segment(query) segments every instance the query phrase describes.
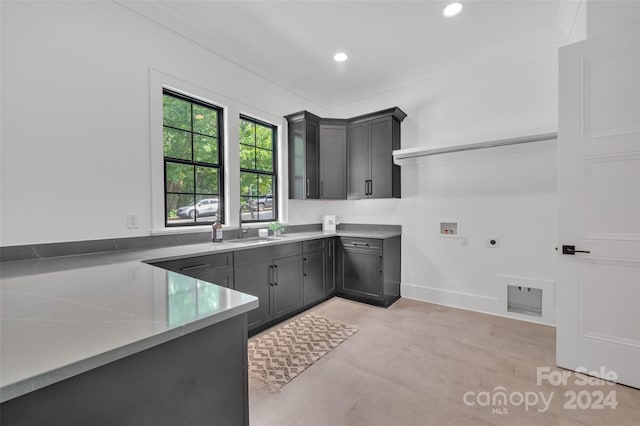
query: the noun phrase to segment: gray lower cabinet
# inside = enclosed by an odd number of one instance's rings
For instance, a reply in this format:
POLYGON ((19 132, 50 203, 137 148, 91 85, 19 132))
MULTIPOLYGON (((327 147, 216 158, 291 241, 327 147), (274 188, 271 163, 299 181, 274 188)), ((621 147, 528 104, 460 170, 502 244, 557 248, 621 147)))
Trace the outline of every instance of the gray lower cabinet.
POLYGON ((251 330, 269 322, 273 318, 271 298, 272 288, 272 273, 273 265, 271 259, 263 261, 237 265, 234 271, 235 281, 235 289, 244 293, 251 294, 259 299, 259 304, 258 308, 248 312, 248 328, 251 330))
POLYGON ((248 329, 253 330, 291 313, 303 307, 302 272, 302 243, 292 243, 269 247, 244 250, 235 253, 234 274, 235 289, 242 292, 253 295, 259 299, 259 307, 248 313, 248 329))
POLYGON ((0 410, 0 424, 5 425, 29 425, 36 426, 63 425, 67 426, 108 425, 138 426, 143 425, 165 426, 182 425, 249 425, 248 409, 247 322, 243 314, 176 338, 2 403, 0 410))
POLYGON ((336 268, 337 274, 337 291, 340 296, 387 307, 400 297, 400 236, 384 239, 369 239, 345 237, 339 238, 336 268))
POLYGON ((326 296, 325 287, 325 274, 326 270, 325 247, 327 243, 325 239, 321 239, 303 242, 303 298, 305 307, 321 300, 326 296))
POLYGON ((320 124, 319 152, 320 182, 320 199, 346 199, 347 195, 347 182, 346 175, 347 171, 346 160, 346 125, 334 125, 320 124))
POLYGON ((229 288, 233 288, 234 282, 233 259, 233 252, 191 257, 169 261, 157 262, 152 262, 153 265, 188 276, 229 288))

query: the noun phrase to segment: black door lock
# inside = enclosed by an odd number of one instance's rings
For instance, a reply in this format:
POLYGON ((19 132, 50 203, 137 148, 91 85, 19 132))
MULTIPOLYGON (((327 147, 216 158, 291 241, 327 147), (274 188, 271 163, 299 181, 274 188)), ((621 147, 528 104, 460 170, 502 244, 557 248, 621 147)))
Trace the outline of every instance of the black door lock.
POLYGON ((580 250, 576 250, 574 245, 563 245, 562 248, 562 254, 569 255, 575 255, 575 253, 591 253, 590 251, 580 250))

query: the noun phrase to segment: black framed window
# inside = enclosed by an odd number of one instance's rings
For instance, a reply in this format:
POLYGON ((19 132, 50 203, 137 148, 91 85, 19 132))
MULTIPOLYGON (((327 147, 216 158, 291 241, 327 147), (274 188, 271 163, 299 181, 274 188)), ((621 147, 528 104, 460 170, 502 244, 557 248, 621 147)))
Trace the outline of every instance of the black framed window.
POLYGON ((164 89, 163 94, 163 137, 165 192, 165 226, 176 226, 200 225, 219 221, 224 224, 223 171, 222 135, 223 111, 219 107, 164 89))
POLYGON ((277 219, 277 206, 276 181, 277 177, 276 162, 276 149, 277 131, 276 126, 245 116, 240 115, 240 135, 239 139, 240 149, 240 194, 242 210, 242 222, 258 222, 273 221, 277 219))

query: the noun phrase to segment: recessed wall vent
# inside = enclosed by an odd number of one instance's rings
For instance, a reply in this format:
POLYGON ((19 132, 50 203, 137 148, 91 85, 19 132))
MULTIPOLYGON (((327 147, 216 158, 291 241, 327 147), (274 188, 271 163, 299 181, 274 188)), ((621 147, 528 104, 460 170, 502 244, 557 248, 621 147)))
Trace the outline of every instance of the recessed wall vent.
POLYGON ((507 311, 510 312, 538 317, 542 317, 542 289, 515 285, 508 285, 507 294, 507 311))

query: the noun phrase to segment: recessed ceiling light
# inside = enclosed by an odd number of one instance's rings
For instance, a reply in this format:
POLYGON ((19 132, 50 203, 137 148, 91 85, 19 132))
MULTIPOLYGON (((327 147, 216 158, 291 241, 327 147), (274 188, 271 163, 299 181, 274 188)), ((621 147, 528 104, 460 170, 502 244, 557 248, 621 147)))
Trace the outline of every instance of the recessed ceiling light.
POLYGON ((452 3, 445 7, 443 11, 443 16, 448 17, 452 17, 460 13, 463 8, 463 4, 455 2, 457 3, 452 3))
POLYGON ((345 62, 348 58, 347 54, 343 52, 339 52, 334 55, 334 60, 337 62, 345 62))

